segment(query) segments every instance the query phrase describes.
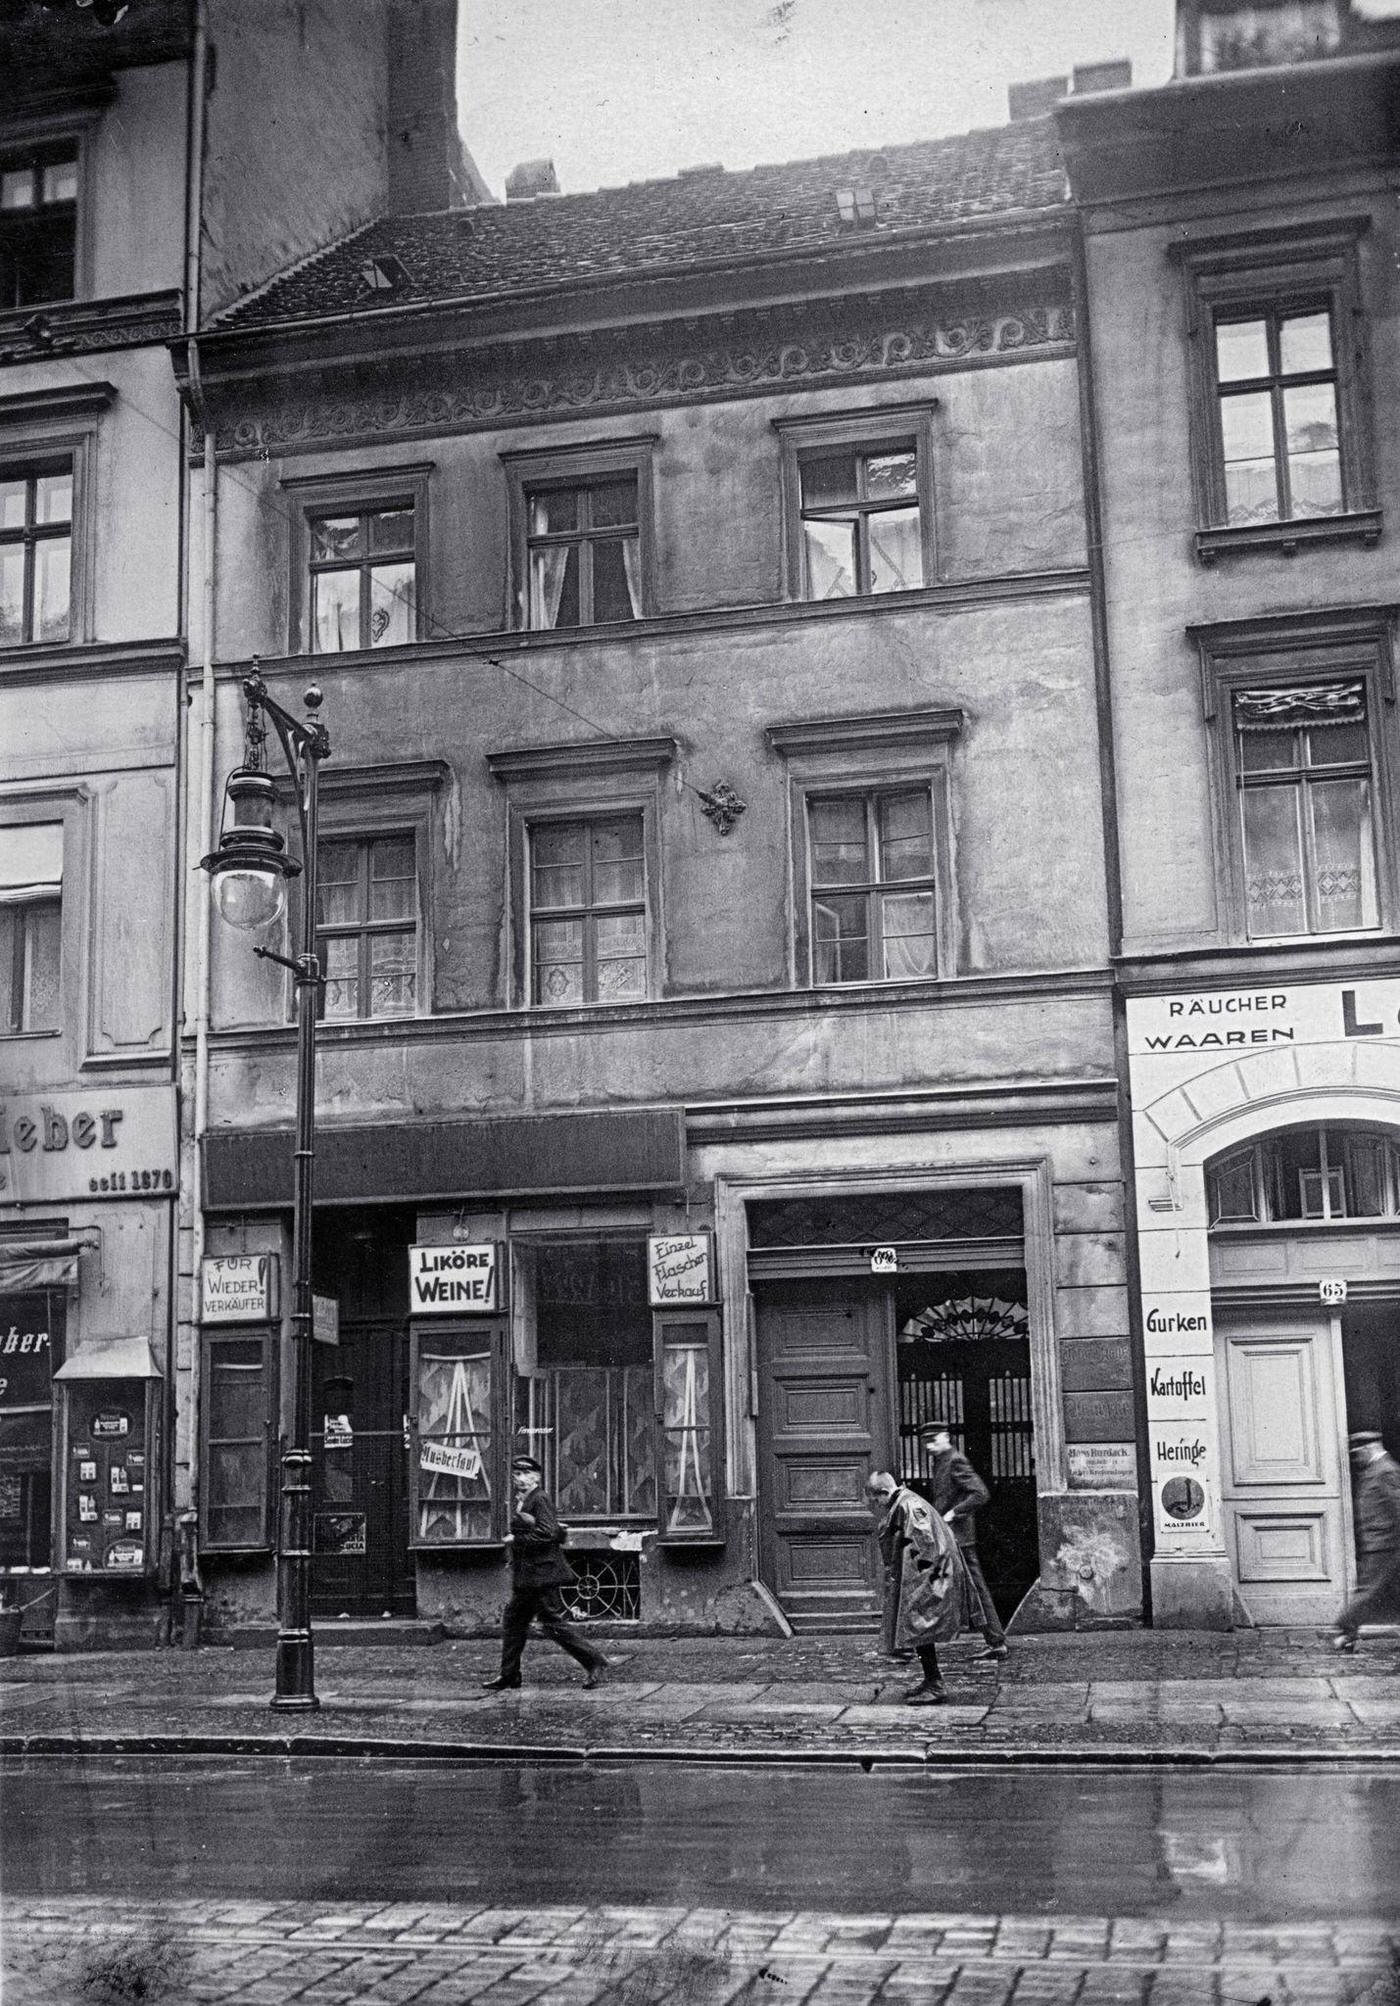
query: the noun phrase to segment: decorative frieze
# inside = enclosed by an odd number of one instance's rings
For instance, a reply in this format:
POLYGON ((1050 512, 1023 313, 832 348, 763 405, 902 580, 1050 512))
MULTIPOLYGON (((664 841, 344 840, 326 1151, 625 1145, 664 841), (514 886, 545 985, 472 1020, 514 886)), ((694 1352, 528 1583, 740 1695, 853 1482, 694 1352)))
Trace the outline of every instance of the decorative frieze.
MULTIPOLYGON (((644 353, 637 334, 554 341, 541 345, 538 363, 525 367, 523 346, 383 361, 345 371, 342 388, 318 396, 270 395, 263 377, 259 405, 220 423, 220 457, 237 458, 305 450, 351 439, 443 434, 553 417, 753 395, 843 381, 867 382, 966 367, 974 363, 1071 352, 1074 336, 1072 308, 1054 298, 957 314, 928 294, 901 296, 901 316, 881 326, 859 325, 853 316, 826 314, 820 327, 784 315, 791 339, 776 331, 776 315, 730 316, 709 324, 722 338, 698 342, 696 324, 650 332, 644 353)), ((246 381, 236 393, 249 400, 246 381)))

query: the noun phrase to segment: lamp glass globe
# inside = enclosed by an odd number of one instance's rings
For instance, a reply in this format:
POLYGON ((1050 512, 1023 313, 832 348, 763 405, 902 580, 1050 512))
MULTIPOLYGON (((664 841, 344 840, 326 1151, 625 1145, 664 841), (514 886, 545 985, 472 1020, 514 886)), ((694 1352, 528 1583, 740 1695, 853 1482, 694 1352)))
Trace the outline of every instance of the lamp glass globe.
POLYGON ((286 908, 286 889, 284 877, 275 871, 244 867, 220 871, 215 878, 215 891, 221 918, 233 928, 244 931, 259 930, 280 919, 286 908))

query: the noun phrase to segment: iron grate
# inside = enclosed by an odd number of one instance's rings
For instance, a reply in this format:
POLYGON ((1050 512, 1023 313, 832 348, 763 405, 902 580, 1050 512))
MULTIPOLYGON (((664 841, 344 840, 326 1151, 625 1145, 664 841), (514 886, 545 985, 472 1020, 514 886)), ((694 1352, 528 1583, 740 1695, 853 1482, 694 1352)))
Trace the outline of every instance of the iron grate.
POLYGON ((575 1584, 562 1590, 563 1599, 571 1618, 581 1622, 608 1620, 638 1620, 640 1615, 640 1563, 638 1554, 570 1550, 568 1558, 577 1578, 575 1584))
POLYGON ((1013 1186, 767 1200, 748 1205, 750 1244, 755 1248, 818 1245, 857 1245, 956 1239, 1002 1238, 1022 1233, 1021 1191, 1013 1186))

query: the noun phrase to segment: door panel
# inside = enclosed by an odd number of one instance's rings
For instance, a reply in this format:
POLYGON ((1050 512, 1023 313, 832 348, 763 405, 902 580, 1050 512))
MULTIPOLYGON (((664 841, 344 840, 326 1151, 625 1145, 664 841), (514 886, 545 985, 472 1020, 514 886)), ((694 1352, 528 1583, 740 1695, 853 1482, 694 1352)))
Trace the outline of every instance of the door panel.
POLYGON ((400 1324, 341 1323, 339 1345, 313 1347, 313 1526, 312 1605, 316 1617, 412 1615, 416 1603, 409 1547, 407 1460, 403 1423, 407 1407, 407 1332, 400 1324))
POLYGON ((864 1484, 871 1467, 890 1467, 888 1353, 891 1341, 887 1295, 856 1283, 835 1281, 780 1284, 763 1291, 758 1302, 760 1481, 760 1553, 763 1578, 795 1625, 876 1620, 880 1604, 880 1566, 871 1515, 864 1501, 864 1484))
POLYGON ((1226 1536, 1243 1599, 1255 1620, 1267 1624, 1326 1624, 1336 1617, 1346 1589, 1345 1531, 1337 1389, 1341 1363, 1340 1331, 1336 1318, 1290 1316, 1286 1321, 1222 1312, 1217 1315, 1217 1357, 1224 1400, 1223 1506, 1226 1536))

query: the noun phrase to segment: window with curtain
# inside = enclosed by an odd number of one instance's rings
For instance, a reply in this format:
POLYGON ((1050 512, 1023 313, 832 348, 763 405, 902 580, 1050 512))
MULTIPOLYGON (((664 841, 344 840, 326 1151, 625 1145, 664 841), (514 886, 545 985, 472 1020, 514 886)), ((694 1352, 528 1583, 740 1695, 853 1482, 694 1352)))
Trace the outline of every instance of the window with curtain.
POLYGON ((63 824, 53 823, 0 827, 0 1035, 51 1031, 60 1028, 60 975, 63 824))
POLYGON ((832 794, 808 794, 806 807, 809 853, 812 978, 818 985, 932 977, 938 973, 936 851, 931 788, 924 786, 832 794))
POLYGON ((640 1000, 648 994, 646 881, 643 815, 538 821, 529 828, 529 868, 531 992, 533 1003, 557 1007, 584 1003, 640 1000))
POLYGON ((1218 316, 1214 326, 1214 358, 1227 523, 1236 525, 1335 515, 1345 508, 1339 429, 1338 379, 1331 312, 1326 300, 1309 305, 1218 316))
POLYGON ((77 143, 71 140, 29 146, 0 152, 0 311, 73 299, 74 295, 79 168, 77 143))
POLYGON ((1232 699, 1238 807, 1248 930, 1251 939, 1329 933, 1377 925, 1376 843, 1373 825, 1373 759, 1364 680, 1298 686, 1235 689, 1232 699))
POLYGON ((826 450, 800 455, 799 470, 804 596, 817 601, 917 589, 924 584, 923 542, 916 442, 911 439, 870 451, 826 450))
POLYGON ((417 1010, 419 958, 417 848, 413 832, 324 839, 318 845, 317 948, 323 971, 322 1014, 327 1021, 412 1016, 417 1010))
POLYGON ((207 1550, 260 1551, 271 1545, 274 1378, 272 1337, 265 1331, 243 1334, 205 1333, 204 1392, 202 1411, 201 1542, 207 1550))
POLYGON ((376 506, 308 516, 309 560, 310 645, 314 652, 335 652, 404 644, 416 638, 417 572, 415 510, 412 498, 402 497, 376 506))
POLYGON ((0 646, 64 642, 71 636, 73 471, 71 455, 27 465, 0 467, 0 646))
POLYGON ((634 472, 562 484, 531 486, 526 490, 528 589, 528 619, 531 629, 561 629, 634 620, 642 614, 641 560, 638 479, 634 472))

